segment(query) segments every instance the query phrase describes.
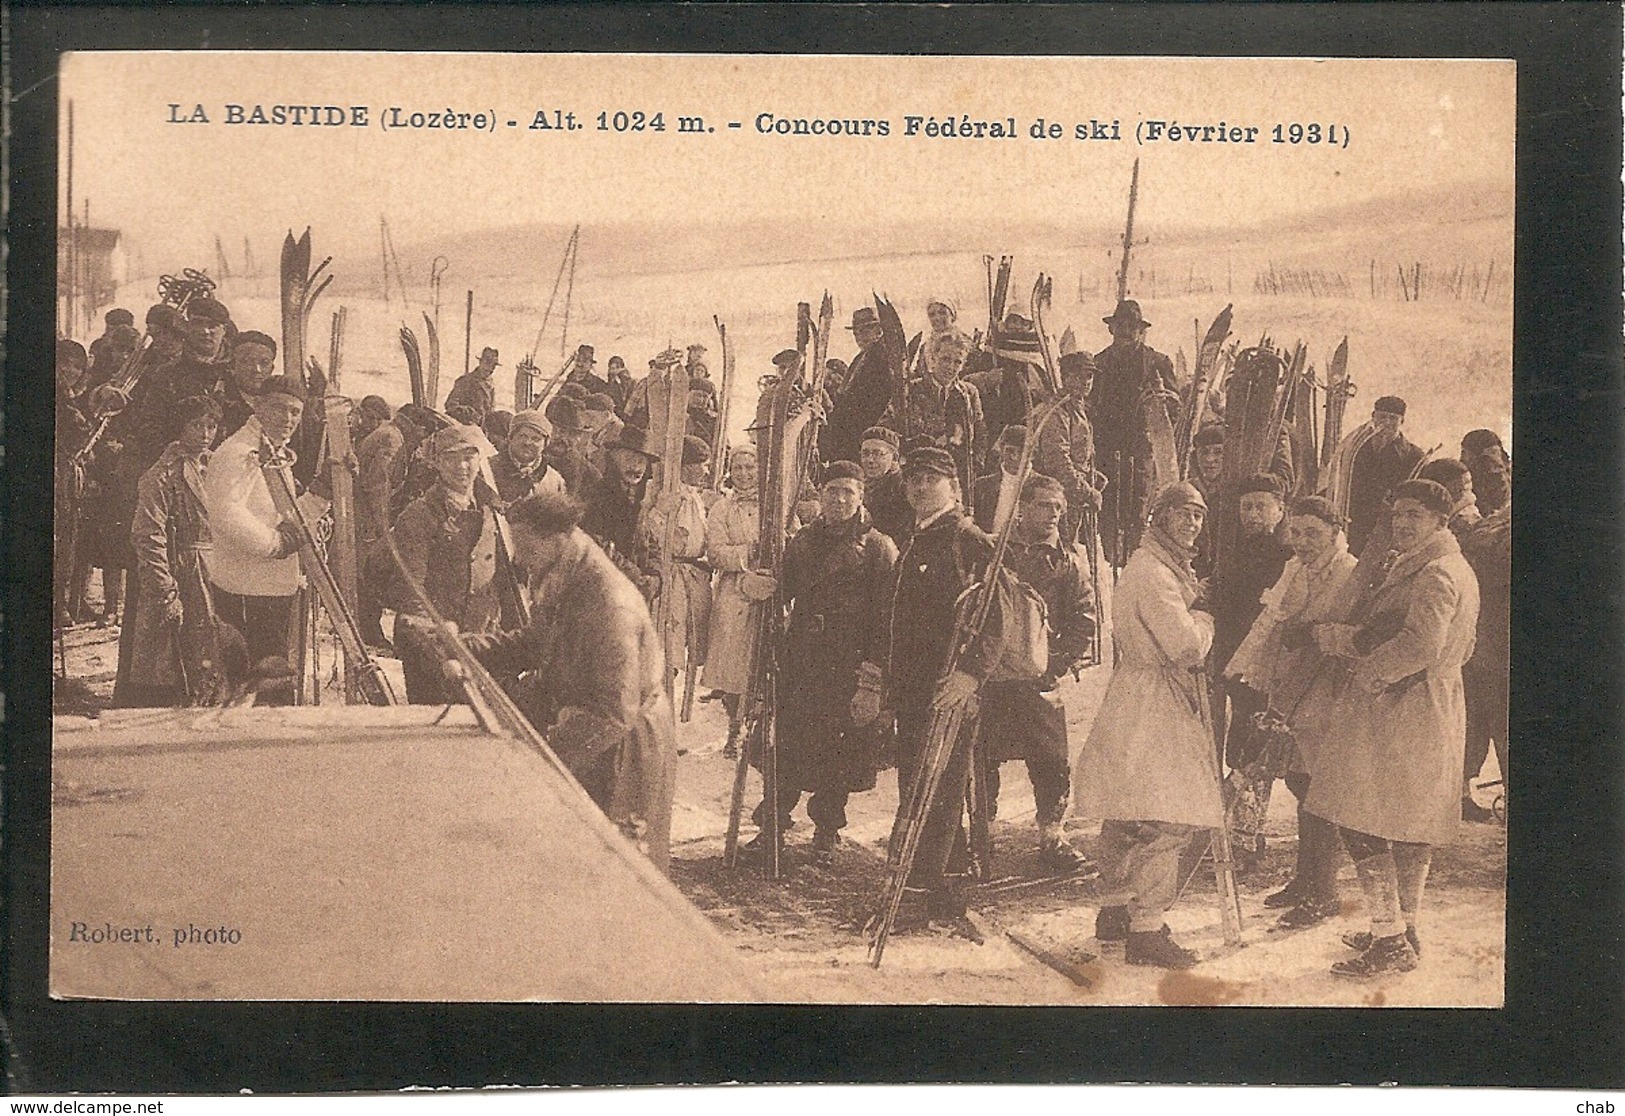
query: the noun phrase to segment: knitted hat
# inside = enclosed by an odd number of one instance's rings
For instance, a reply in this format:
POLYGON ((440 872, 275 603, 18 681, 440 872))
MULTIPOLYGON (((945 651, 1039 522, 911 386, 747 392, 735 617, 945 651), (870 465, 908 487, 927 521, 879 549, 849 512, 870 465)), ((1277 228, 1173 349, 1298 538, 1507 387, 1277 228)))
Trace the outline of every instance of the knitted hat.
POLYGON ((527 428, 535 430, 545 437, 551 438, 552 428, 551 424, 542 412, 532 409, 527 409, 515 413, 510 424, 509 433, 510 438, 515 437, 522 428, 527 428))
POLYGON ((1202 426, 1194 436, 1193 444, 1197 447, 1212 445, 1224 445, 1226 441, 1226 427, 1220 422, 1211 422, 1202 426))
POLYGON ((274 358, 277 352, 277 342, 268 335, 260 331, 248 330, 237 333, 230 346, 232 351, 245 344, 256 344, 266 347, 274 358))
POLYGON ((902 472, 906 474, 912 472, 918 473, 923 472, 934 473, 951 479, 957 475, 954 461, 947 451, 934 446, 923 446, 909 451, 902 467, 902 472))
POLYGON ((1291 516, 1304 515, 1316 517, 1335 528, 1341 528, 1347 525, 1345 517, 1338 515, 1331 501, 1323 496, 1314 495, 1301 497, 1293 502, 1290 509, 1291 516))
POLYGON ((214 324, 229 324, 231 320, 229 312, 223 304, 212 297, 205 296, 189 300, 186 307, 186 318, 190 321, 204 321, 214 324))
POLYGON ((847 480, 854 481, 861 485, 864 481, 864 477, 861 467, 856 463, 844 460, 839 460, 831 463, 825 468, 822 483, 826 485, 833 481, 840 480, 847 480))
POLYGON ((296 378, 285 375, 274 375, 264 381, 256 394, 261 396, 277 394, 287 396, 302 402, 306 402, 307 394, 304 384, 296 378))
POLYGON ((897 432, 887 427, 875 426, 864 431, 860 440, 860 444, 874 441, 883 443, 890 447, 894 452, 900 452, 900 440, 897 432))

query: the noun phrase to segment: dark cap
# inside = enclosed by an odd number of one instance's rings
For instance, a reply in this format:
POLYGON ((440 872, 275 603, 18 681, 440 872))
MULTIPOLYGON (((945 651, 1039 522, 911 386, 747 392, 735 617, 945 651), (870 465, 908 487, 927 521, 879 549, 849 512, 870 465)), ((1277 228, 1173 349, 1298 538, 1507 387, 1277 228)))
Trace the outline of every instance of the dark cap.
POLYGON ((579 431, 591 429, 585 421, 584 408, 580 400, 561 394, 549 402, 544 411, 545 416, 555 428, 579 431))
POLYGON ((555 398, 566 399, 572 399, 584 402, 590 393, 586 387, 576 382, 571 382, 561 385, 555 398))
POLYGON ((63 338, 56 342, 55 360, 58 364, 66 363, 83 370, 88 367, 88 358, 85 348, 77 342, 70 339, 63 338))
POLYGON ((231 320, 229 312, 222 302, 208 296, 190 299, 186 306, 186 318, 190 321, 202 321, 220 325, 229 324, 231 320))
POLYGON ((902 472, 906 474, 912 472, 928 472, 951 478, 957 475, 954 461, 946 450, 933 446, 923 446, 909 451, 902 467, 902 472))
POLYGON ((1202 426, 1194 436, 1193 444, 1198 447, 1212 445, 1224 445, 1226 441, 1226 429, 1223 423, 1211 422, 1202 426))
POLYGON ((1298 498, 1291 504, 1290 515, 1306 515, 1318 518, 1334 528, 1343 528, 1346 524, 1346 519, 1338 514, 1330 500, 1323 496, 1313 495, 1298 498))
POLYGON ((1435 481, 1448 487, 1460 486, 1463 477, 1470 475, 1469 467, 1455 458, 1436 458, 1429 461, 1418 471, 1418 478, 1435 481))
POLYGON ((614 399, 606 393, 596 392, 588 395, 583 402, 584 411, 614 412, 614 399))
POLYGON ((1373 406, 1373 411, 1377 412, 1396 415, 1402 417, 1406 414, 1407 406, 1405 400, 1397 396, 1389 396, 1378 397, 1373 406))
POLYGON ((1152 502, 1150 512, 1152 516, 1170 508, 1187 507, 1199 507, 1205 510, 1207 506, 1206 500, 1195 486, 1187 482, 1180 482, 1168 486, 1160 491, 1152 502))
POLYGON ((1279 500, 1284 500, 1284 486, 1280 478, 1271 473, 1265 472, 1259 472, 1245 479, 1239 487, 1238 496, 1262 492, 1271 494, 1279 500))
POLYGON ((799 350, 788 348, 780 351, 772 358, 772 363, 777 367, 784 370, 793 369, 802 358, 799 350))
POLYGON ((184 320, 179 312, 172 305, 161 303, 151 306, 146 314, 145 319, 149 333, 161 331, 179 332, 183 328, 184 320))
POLYGON ((182 427, 199 418, 206 417, 217 422, 223 413, 219 399, 211 394, 189 396, 175 403, 173 417, 182 427))
POLYGON ((1470 453, 1481 453, 1492 449, 1501 449, 1504 453, 1504 446, 1498 434, 1488 429, 1476 429, 1465 434, 1461 441, 1461 450, 1470 453))
POLYGON ((239 332, 232 341, 230 346, 232 351, 245 344, 256 344, 266 347, 274 357, 277 352, 277 342, 264 332, 252 330, 239 332))
POLYGON ((864 483, 864 475, 860 466, 852 461, 839 460, 829 464, 825 469, 821 484, 826 484, 838 480, 847 480, 854 481, 861 485, 864 483))
POLYGON ((1059 360, 1059 372, 1063 376, 1085 372, 1092 374, 1097 371, 1097 365, 1092 355, 1084 351, 1077 351, 1070 353, 1062 354, 1059 360))
MULTIPOLYGON (((649 434, 643 428, 627 424, 620 431, 615 441, 607 444, 606 450, 625 450, 640 454, 652 460, 659 460, 661 455, 653 450, 649 434)), ((556 418, 554 423, 559 424, 556 418)))
POLYGON ((1415 500, 1428 510, 1443 517, 1450 516, 1454 508, 1454 501, 1445 487, 1436 481, 1423 479, 1417 479, 1404 482, 1394 488, 1389 495, 1391 504, 1403 499, 1415 500))
POLYGON ((697 465, 706 463, 710 460, 711 452, 709 445, 702 439, 694 435, 685 435, 683 443, 682 460, 683 465, 697 465))
POLYGON ((259 396, 278 394, 288 396, 303 402, 307 400, 307 393, 305 387, 298 379, 285 375, 275 375, 266 379, 255 394, 259 396))
POLYGON ((610 370, 619 369, 626 370, 626 365, 624 359, 618 355, 612 355, 608 361, 608 367, 610 370))
POLYGON ((368 395, 359 402, 358 409, 361 413, 372 415, 387 421, 391 416, 391 408, 387 401, 377 395, 368 395))
POLYGON ((107 327, 112 327, 121 325, 134 326, 134 317, 131 311, 121 308, 116 308, 107 312, 104 318, 104 322, 107 327))
POLYGON ((895 451, 900 451, 900 438, 896 431, 882 426, 874 426, 864 431, 860 440, 860 445, 872 441, 878 441, 887 444, 895 451))

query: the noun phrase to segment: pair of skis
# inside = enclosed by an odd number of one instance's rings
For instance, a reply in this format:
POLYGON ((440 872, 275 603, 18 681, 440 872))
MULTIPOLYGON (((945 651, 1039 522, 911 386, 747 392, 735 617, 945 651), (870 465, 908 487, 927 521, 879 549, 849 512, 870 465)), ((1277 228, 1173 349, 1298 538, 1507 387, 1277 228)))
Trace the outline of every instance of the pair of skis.
MULTIPOLYGON (((894 838, 893 859, 877 912, 870 924, 869 958, 873 967, 880 967, 925 830, 956 749, 974 744, 961 739, 967 734, 967 704, 955 704, 944 708, 933 705, 923 751, 894 838)), ((980 581, 973 584, 960 598, 951 642, 939 678, 939 685, 953 674, 959 664, 979 639, 989 616, 1017 516, 1008 516, 996 537, 994 550, 980 581)), ((1024 479, 1031 473, 1035 449, 1043 429, 1065 403, 1053 357, 1042 329, 1043 311, 1052 290, 1047 276, 1039 275, 1032 297, 1033 320, 1039 331, 1044 368, 1040 371, 1048 400, 1028 412, 1028 435, 1024 441, 1017 474, 1024 479)))
POLYGON ((440 348, 437 327, 426 312, 423 316, 429 345, 428 364, 425 369, 422 350, 417 337, 410 327, 403 323, 400 328, 400 341, 407 364, 412 400, 415 405, 434 410, 437 393, 440 367, 440 348))

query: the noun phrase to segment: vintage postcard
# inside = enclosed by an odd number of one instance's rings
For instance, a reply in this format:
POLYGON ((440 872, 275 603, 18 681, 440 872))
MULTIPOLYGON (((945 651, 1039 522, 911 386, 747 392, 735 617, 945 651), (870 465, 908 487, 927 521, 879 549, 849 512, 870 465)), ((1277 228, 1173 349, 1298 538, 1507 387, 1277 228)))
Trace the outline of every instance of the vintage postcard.
POLYGON ((877 1003, 1501 1007, 1505 975, 1509 626, 1516 66, 1507 60, 192 52, 68 53, 60 64, 50 989, 58 999, 877 1003))

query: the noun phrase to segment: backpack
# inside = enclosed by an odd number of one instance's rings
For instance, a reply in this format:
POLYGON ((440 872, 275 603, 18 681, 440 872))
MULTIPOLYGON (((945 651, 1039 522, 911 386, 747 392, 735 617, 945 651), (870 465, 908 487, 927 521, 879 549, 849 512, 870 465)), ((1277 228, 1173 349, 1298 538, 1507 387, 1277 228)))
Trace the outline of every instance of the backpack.
MULTIPOLYGON (((989 619, 996 618, 1001 635, 999 655, 984 681, 990 683, 1036 680, 1045 675, 1049 667, 1049 635, 1046 603, 1038 591, 1002 564, 995 573, 994 595, 988 613, 989 619)), ((965 618, 983 584, 981 580, 974 580, 960 595, 957 606, 961 620, 965 618)), ((965 568, 960 550, 956 544, 953 555, 962 582, 965 568)))

